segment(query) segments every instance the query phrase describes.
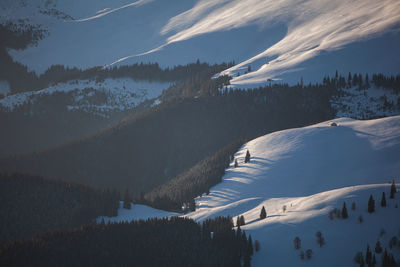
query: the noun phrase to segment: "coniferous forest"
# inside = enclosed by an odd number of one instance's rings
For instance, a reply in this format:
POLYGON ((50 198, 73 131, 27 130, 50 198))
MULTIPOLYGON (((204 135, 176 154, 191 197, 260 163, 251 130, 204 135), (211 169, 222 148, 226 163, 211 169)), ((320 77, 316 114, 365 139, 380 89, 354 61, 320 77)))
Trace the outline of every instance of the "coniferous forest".
POLYGON ((0 177, 0 241, 12 240, 24 238, 30 238, 36 234, 47 231, 72 227, 76 227, 80 225, 90 223, 99 216, 116 216, 119 205, 120 196, 118 192, 107 190, 95 190, 87 186, 59 181, 53 180, 47 180, 40 177, 22 174, 6 174, 2 173, 0 177))
POLYGON ((239 230, 235 232, 231 218, 219 217, 211 220, 207 220, 200 224, 186 218, 173 217, 169 219, 150 219, 146 221, 138 221, 108 224, 89 224, 74 229, 55 231, 35 236, 34 238, 0 244, 0 265, 5 266, 137 266, 218 266, 241 267, 244 260, 249 264, 253 250, 245 233, 239 230))

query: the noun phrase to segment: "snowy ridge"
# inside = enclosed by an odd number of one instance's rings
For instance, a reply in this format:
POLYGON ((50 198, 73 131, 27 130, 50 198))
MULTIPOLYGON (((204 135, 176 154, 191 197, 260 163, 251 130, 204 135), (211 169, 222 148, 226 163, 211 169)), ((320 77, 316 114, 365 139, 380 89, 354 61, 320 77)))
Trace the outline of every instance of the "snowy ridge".
POLYGON ((60 83, 54 86, 38 91, 26 92, 10 95, 0 100, 0 108, 7 112, 12 112, 16 107, 28 104, 36 104, 44 97, 53 95, 56 93, 62 93, 70 96, 67 108, 70 110, 80 110, 88 112, 105 113, 112 111, 121 111, 127 109, 133 108, 145 101, 154 99, 160 96, 162 92, 168 88, 171 84, 158 82, 136 81, 129 78, 114 79, 108 78, 103 81, 89 80, 80 80, 70 81, 66 83, 60 83))
MULTIPOLYGON (((241 228, 261 243, 261 250, 253 256, 252 266, 352 266, 354 255, 359 251, 364 251, 368 242, 372 248, 378 239, 386 249, 391 237, 398 234, 400 217, 400 192, 394 200, 389 199, 390 182, 394 179, 399 185, 400 160, 400 115, 376 120, 361 121, 345 118, 341 118, 306 127, 281 131, 262 136, 247 143, 234 155, 240 165, 235 169, 233 162, 227 170, 222 182, 211 189, 209 194, 196 198, 196 211, 186 215, 198 221, 217 216, 244 216, 246 224, 241 228), (303 250, 310 248, 314 253, 311 260, 300 260, 299 251, 293 248, 293 239, 297 236, 301 237, 303 250), (349 218, 345 220, 336 218, 330 221, 327 214, 335 208, 341 209, 343 202, 347 203, 349 218), (376 212, 372 214, 367 213, 367 202, 371 193, 376 200, 376 212), (317 245, 315 235, 316 231, 321 231, 327 244, 321 248, 317 245), (386 192, 388 207, 383 208, 379 205, 382 192, 386 192), (262 205, 266 208, 267 218, 260 221, 259 216, 262 205), (252 157, 249 163, 244 163, 244 157, 248 149, 252 157), (353 202, 357 205, 354 211, 350 208, 353 202), (334 121, 338 126, 329 126, 334 121), (358 222, 361 215, 363 222, 358 222), (381 234, 383 228, 385 233, 381 234)), ((400 249, 394 248, 391 252, 400 260, 400 249)), ((142 216, 132 210, 133 218, 142 216)), ((380 255, 376 257, 380 263, 380 255)))
POLYGON ((235 61, 240 63, 220 74, 233 75, 232 86, 243 88, 256 87, 266 83, 267 79, 292 79, 295 83, 302 77, 315 80, 340 68, 345 68, 344 72, 350 71, 369 72, 397 72, 400 62, 394 55, 398 54, 396 47, 399 41, 398 27, 400 23, 400 3, 396 0, 360 0, 350 1, 307 0, 303 1, 287 0, 240 0, 228 1, 224 0, 156 1, 145 0, 133 1, 124 0, 78 1, 17 1, 5 0, 0 5, 0 23, 23 20, 27 23, 41 26, 50 33, 36 45, 22 51, 10 50, 10 54, 16 60, 39 74, 54 64, 83 68, 109 65, 113 63, 128 64, 139 62, 157 62, 163 66, 170 66, 192 62, 198 59, 211 63, 235 61), (350 63, 346 59, 355 52, 347 46, 360 43, 367 43, 360 51, 350 63), (339 57, 324 57, 341 50, 347 51, 339 57), (311 59, 324 56, 322 67, 311 59), (242 74, 249 64, 253 69, 248 73, 242 74), (236 77, 237 72, 242 76, 236 77))

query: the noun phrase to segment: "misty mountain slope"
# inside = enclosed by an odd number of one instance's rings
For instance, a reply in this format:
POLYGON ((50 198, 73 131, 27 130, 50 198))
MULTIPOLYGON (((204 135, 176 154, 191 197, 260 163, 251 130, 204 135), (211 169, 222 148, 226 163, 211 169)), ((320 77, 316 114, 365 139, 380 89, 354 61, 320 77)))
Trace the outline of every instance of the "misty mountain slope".
POLYGON ((54 1, 40 2, 6 1, 0 10, 0 18, 3 23, 24 18, 26 24, 41 24, 48 34, 38 44, 21 51, 10 50, 12 58, 41 74, 52 64, 61 64, 69 66, 86 67, 147 61, 158 62, 164 66, 187 63, 199 59, 210 63, 235 60, 238 64, 222 73, 234 76, 240 73, 240 77, 235 77, 231 82, 234 87, 249 87, 266 83, 266 79, 283 79, 291 83, 297 82, 301 76, 307 81, 314 81, 324 75, 341 68, 367 72, 397 72, 400 63, 395 55, 399 53, 396 48, 399 41, 398 27, 400 22, 400 5, 397 0, 374 1, 338 1, 334 2, 310 0, 299 3, 293 0, 273 1, 246 0, 228 1, 210 1, 206 0, 192 1, 170 1, 142 0, 134 2, 105 0, 65 3, 54 1), (252 71, 243 75, 250 64, 252 71), (349 64, 348 56, 353 58, 349 64), (391 60, 391 64, 383 64, 391 60))
MULTIPOLYGON (((262 249, 253 256, 252 266, 339 266, 353 266, 353 259, 357 251, 365 251, 367 242, 373 250, 377 240, 395 256, 396 260, 400 259, 400 248, 389 249, 388 242, 393 236, 398 235, 400 215, 399 211, 400 193, 397 193, 395 199, 389 199, 390 183, 393 179, 399 184, 398 175, 400 171, 400 115, 376 120, 363 121, 341 118, 301 128, 292 129, 271 133, 248 142, 235 155, 239 166, 234 168, 233 164, 227 169, 222 182, 211 189, 209 194, 196 198, 196 211, 186 215, 198 221, 218 216, 232 216, 236 222, 236 216, 243 215, 247 224, 240 227, 255 240, 259 240, 262 249), (309 260, 300 260, 300 250, 294 250, 293 241, 296 236, 300 237, 302 244, 301 250, 313 249, 313 257, 309 260), (349 218, 345 220, 334 217, 331 221, 328 215, 334 208, 341 209, 346 201, 349 218), (367 205, 370 194, 374 196, 376 212, 371 214, 367 213, 367 205), (327 243, 321 248, 317 245, 315 233, 320 230, 327 243), (382 192, 386 193, 387 207, 380 207, 382 192), (259 220, 262 206, 266 207, 267 219, 259 220), (251 155, 250 163, 243 163, 247 148, 251 155), (336 122, 338 126, 329 126, 330 122, 336 122), (359 223, 359 216, 363 217, 363 222, 359 223), (355 203, 355 211, 350 207, 355 203)), ((143 216, 131 210, 132 218, 143 216)), ((381 255, 376 254, 378 265, 381 261, 381 255)), ((125 214, 120 219, 129 217, 125 214)))

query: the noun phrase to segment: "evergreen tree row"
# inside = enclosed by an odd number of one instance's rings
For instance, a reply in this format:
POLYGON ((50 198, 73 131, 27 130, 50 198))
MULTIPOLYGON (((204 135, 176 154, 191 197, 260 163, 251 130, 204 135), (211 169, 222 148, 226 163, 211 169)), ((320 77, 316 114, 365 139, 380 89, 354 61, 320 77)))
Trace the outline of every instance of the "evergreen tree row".
POLYGON ((7 174, 1 173, 0 178, 0 241, 32 237, 33 235, 41 232, 69 227, 73 227, 91 222, 99 216, 116 216, 119 205, 119 194, 115 191, 105 190, 99 191, 82 185, 52 180, 46 180, 40 177, 21 174, 7 174))
POLYGON ((244 232, 236 232, 232 229, 233 224, 231 219, 221 217, 204 221, 201 225, 190 219, 175 217, 168 219, 149 219, 145 221, 141 221, 107 224, 91 224, 70 230, 64 230, 45 233, 29 239, 5 243, 0 245, 0 266, 175 266, 218 266, 241 267, 243 262, 245 266, 250 266, 251 256, 253 252, 251 237, 247 238, 244 232))

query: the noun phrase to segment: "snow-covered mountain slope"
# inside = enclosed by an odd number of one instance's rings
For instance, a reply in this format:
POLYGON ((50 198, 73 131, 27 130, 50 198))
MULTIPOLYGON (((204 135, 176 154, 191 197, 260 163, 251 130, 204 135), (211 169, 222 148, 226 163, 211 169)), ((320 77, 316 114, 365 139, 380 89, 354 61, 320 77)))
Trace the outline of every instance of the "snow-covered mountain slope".
POLYGON ((398 115, 400 112, 400 96, 393 90, 387 90, 380 87, 372 86, 365 90, 358 87, 354 87, 344 90, 345 94, 343 95, 335 95, 331 100, 331 105, 337 112, 336 117, 347 117, 361 119, 369 119, 378 117, 382 117, 398 115))
MULTIPOLYGON (((388 242, 394 235, 398 235, 400 216, 400 193, 393 199, 389 199, 390 183, 393 179, 399 184, 400 162, 400 115, 376 120, 363 121, 341 118, 302 128, 285 130, 262 136, 247 143, 234 155, 240 165, 235 169, 233 162, 227 170, 222 182, 211 189, 209 194, 196 198, 196 211, 187 215, 195 220, 200 221, 217 216, 244 216, 246 224, 241 228, 261 243, 261 250, 253 256, 252 266, 353 266, 353 259, 357 251, 364 251, 368 242, 373 249, 378 239, 388 249, 388 242), (313 255, 311 260, 301 260, 299 256, 300 250, 294 250, 293 240, 297 235, 302 241, 302 250, 313 249, 313 255), (349 218, 345 220, 337 218, 331 220, 328 215, 335 208, 341 209, 344 202, 347 203, 349 218), (376 201, 376 212, 371 214, 367 213, 367 203, 371 193, 376 201), (317 245, 315 233, 321 231, 327 244, 321 248, 317 245), (386 192, 388 207, 380 207, 381 192, 386 192), (265 206, 268 217, 260 221, 259 216, 262 206, 265 206), (250 163, 243 163, 247 149, 251 155, 250 163), (350 209, 354 201, 356 210, 350 209), (334 121, 338 126, 329 126, 334 121), (358 222, 361 215, 363 222, 358 222)), ((400 248, 393 248, 390 252, 394 253, 396 259, 400 259, 400 248)), ((141 217, 139 212, 131 218, 141 217)), ((380 263, 380 255, 376 257, 380 263)))
POLYGON ((136 81, 129 78, 117 79, 108 78, 102 81, 90 80, 76 80, 58 84, 48 88, 37 91, 19 93, 8 96, 0 100, 0 110, 7 112, 11 112, 17 107, 24 105, 40 105, 41 101, 58 93, 64 95, 64 103, 69 110, 78 110, 95 114, 106 116, 108 112, 117 111, 121 111, 134 108, 141 103, 147 100, 154 100, 161 95, 162 92, 170 87, 170 83, 140 81, 136 81))
POLYGON ((171 1, 149 0, 129 1, 125 0, 79 1, 66 2, 53 0, 41 1, 7 1, 0 3, 0 22, 25 20, 25 23, 38 24, 49 31, 47 36, 36 45, 22 51, 9 50, 13 58, 39 73, 44 72, 51 64, 61 64, 83 68, 115 63, 122 64, 144 61, 151 61, 170 66, 192 62, 198 59, 212 63, 235 60, 238 64, 223 73, 236 76, 231 82, 234 87, 250 87, 264 82, 268 79, 282 79, 289 82, 296 82, 302 77, 307 81, 320 79, 323 75, 333 73, 337 68, 346 71, 396 73, 400 65, 399 53, 397 47, 400 42, 398 27, 400 23, 400 3, 396 0, 364 0, 348 1, 308 0, 304 1, 286 0, 279 1, 241 0, 229 1, 223 0, 213 1, 207 0, 189 1, 175 0, 171 1), (244 74, 250 64, 253 70, 244 74))

